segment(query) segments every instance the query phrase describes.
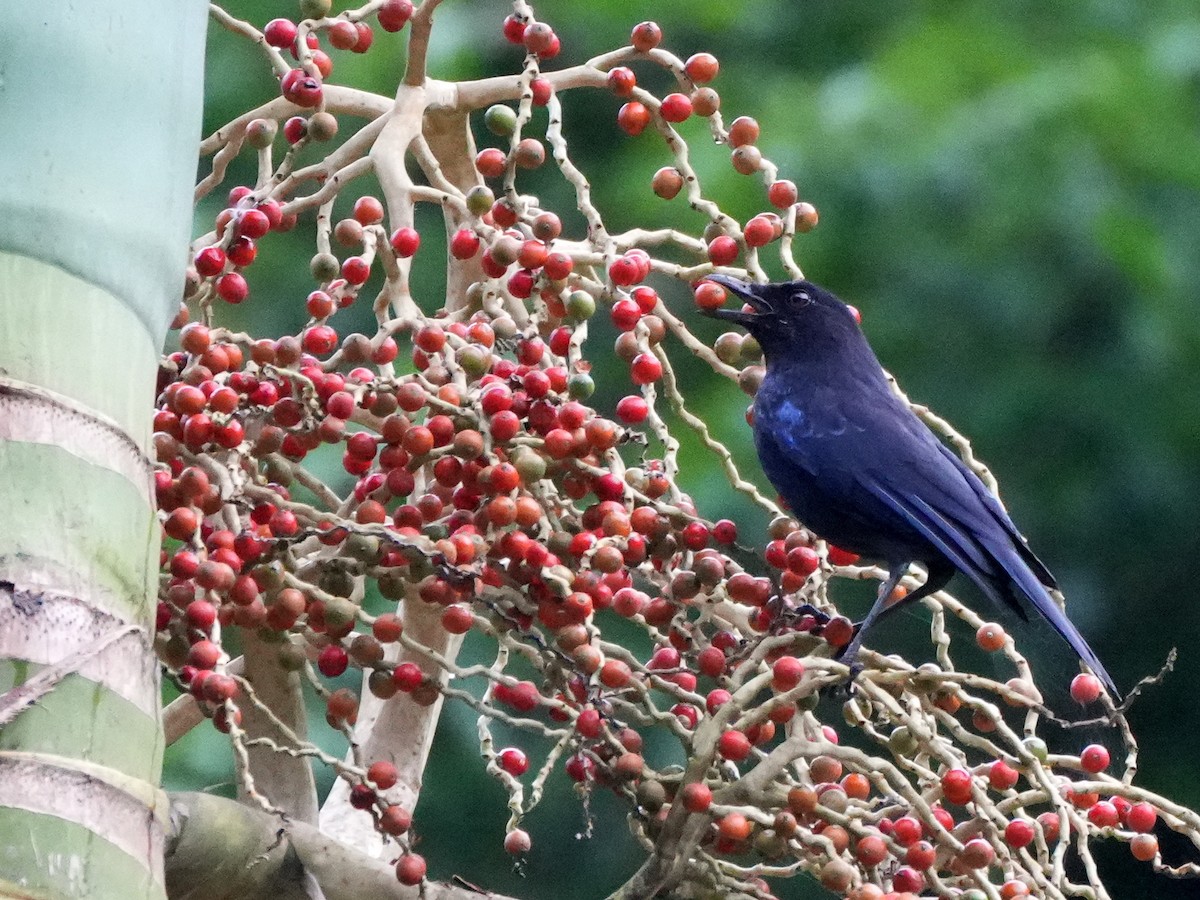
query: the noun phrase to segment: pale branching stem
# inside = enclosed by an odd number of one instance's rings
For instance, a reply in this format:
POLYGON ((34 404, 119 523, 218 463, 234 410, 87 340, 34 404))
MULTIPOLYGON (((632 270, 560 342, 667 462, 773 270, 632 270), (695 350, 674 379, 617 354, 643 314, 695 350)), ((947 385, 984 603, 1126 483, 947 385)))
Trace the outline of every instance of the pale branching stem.
POLYGON ((210 16, 220 25, 230 31, 250 39, 257 44, 267 56, 277 76, 283 76, 290 68, 279 49, 268 44, 262 32, 255 28, 248 22, 236 18, 216 4, 210 4, 209 9, 210 16))
MULTIPOLYGON (((284 204, 283 209, 285 213, 299 213, 335 200, 340 191, 351 181, 372 171, 372 161, 370 157, 362 157, 351 162, 329 175, 319 189, 312 194, 297 198, 284 204)), ((297 172, 294 181, 289 179, 290 187, 305 179, 297 172)), ((314 178, 320 177, 313 174, 314 178)))
POLYGON ((403 81, 405 85, 416 87, 423 85, 426 80, 426 60, 433 19, 433 13, 440 4, 441 0, 422 0, 413 15, 410 24, 410 33, 408 45, 408 57, 403 81))
POLYGON ((713 438, 705 420, 687 410, 666 352, 659 344, 653 349, 663 366, 663 390, 675 414, 700 437, 706 447, 719 458, 728 480, 735 489, 749 497, 772 517, 783 514, 778 505, 762 494, 755 485, 747 481, 740 475, 729 449, 713 438))

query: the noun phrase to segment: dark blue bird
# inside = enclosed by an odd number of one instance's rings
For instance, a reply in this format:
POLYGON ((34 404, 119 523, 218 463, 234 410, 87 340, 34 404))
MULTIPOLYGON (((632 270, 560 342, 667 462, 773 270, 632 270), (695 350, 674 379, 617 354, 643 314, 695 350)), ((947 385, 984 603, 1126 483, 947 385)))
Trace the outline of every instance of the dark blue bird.
POLYGON ((754 437, 762 468, 801 523, 834 545, 884 563, 890 572, 879 597, 842 656, 852 664, 867 628, 897 605, 885 602, 914 562, 928 571, 926 583, 906 596, 908 602, 942 589, 957 570, 969 577, 994 603, 1012 608, 1025 621, 1029 605, 1051 624, 1116 697, 1115 687, 1099 659, 1046 590, 1056 586, 1052 575, 1027 545, 1001 505, 980 480, 895 394, 849 307, 826 289, 806 281, 754 285, 723 276, 708 276, 748 304, 749 310, 718 309, 710 315, 744 326, 763 348, 767 372, 754 401, 754 437))

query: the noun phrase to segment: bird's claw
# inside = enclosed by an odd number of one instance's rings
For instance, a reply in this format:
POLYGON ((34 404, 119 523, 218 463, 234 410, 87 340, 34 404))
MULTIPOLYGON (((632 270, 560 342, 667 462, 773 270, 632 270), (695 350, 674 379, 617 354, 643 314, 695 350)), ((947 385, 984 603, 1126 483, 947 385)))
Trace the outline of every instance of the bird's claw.
POLYGON ((847 676, 832 686, 830 695, 843 700, 849 700, 857 693, 857 678, 862 672, 865 666, 855 658, 841 661, 846 662, 848 669, 847 676))
POLYGON ((818 635, 831 618, 829 614, 808 603, 792 606, 786 602, 782 594, 775 594, 767 602, 765 607, 775 621, 788 627, 818 635))
POLYGON ((857 691, 856 679, 863 670, 863 664, 853 660, 849 665, 849 670, 846 678, 834 684, 830 689, 831 696, 843 700, 847 700, 853 697, 857 691))
POLYGON ((809 616, 816 620, 816 624, 822 626, 828 623, 832 618, 830 614, 821 610, 809 603, 804 603, 794 608, 795 614, 800 617, 809 616))

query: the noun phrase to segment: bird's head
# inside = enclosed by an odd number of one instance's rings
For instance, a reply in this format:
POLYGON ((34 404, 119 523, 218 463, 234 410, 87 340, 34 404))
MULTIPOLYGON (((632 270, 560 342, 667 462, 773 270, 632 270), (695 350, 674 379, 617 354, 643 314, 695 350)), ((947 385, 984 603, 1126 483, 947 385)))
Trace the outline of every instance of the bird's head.
POLYGON ((723 308, 704 311, 708 316, 740 324, 760 343, 768 359, 788 351, 818 350, 824 345, 842 343, 850 335, 861 335, 855 312, 832 293, 816 284, 804 280, 763 284, 743 281, 722 275, 709 275, 705 279, 721 285, 750 308, 738 310, 723 308))

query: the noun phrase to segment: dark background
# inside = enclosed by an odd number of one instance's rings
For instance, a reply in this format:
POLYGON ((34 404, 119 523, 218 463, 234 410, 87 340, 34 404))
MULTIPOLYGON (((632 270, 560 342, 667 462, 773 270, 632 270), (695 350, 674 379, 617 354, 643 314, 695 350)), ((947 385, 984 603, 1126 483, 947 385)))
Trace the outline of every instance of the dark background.
MULTIPOLYGON (((704 49, 719 56, 723 116, 754 115, 762 125, 761 149, 821 212, 821 226, 795 243, 805 272, 859 307, 877 353, 908 393, 957 425, 996 473, 1013 516, 1064 586, 1071 614, 1124 690, 1158 668, 1172 645, 1181 649, 1177 671, 1137 703, 1130 717, 1142 742, 1139 782, 1192 807, 1200 805, 1200 781, 1186 735, 1200 728, 1197 584, 1200 577, 1200 422, 1200 12, 1193 2, 814 2, 701 0, 628 4, 559 0, 534 7, 563 39, 557 69, 621 45, 639 19, 659 21, 667 47, 683 57, 704 49)), ((535 842, 524 880, 500 849, 506 812, 502 790, 481 771, 472 716, 447 713, 416 820, 433 877, 460 875, 484 886, 529 898, 602 897, 635 868, 640 858, 614 800, 593 796, 594 837, 579 841, 586 815, 562 777, 525 824, 535 842)), ((613 124, 620 100, 597 90, 565 97, 565 127, 576 163, 587 173, 610 230, 675 224, 696 234, 703 224, 680 199, 668 204, 650 193, 649 176, 670 157, 652 133, 628 139, 613 124)), ((266 336, 295 331, 304 325, 312 220, 290 235, 268 238, 249 274, 252 298, 224 321, 266 336)), ((499 34, 505 3, 447 0, 436 16, 429 74, 450 80, 518 71, 523 58, 499 34)), ((205 133, 276 92, 274 79, 249 43, 212 27, 205 133)), ((767 207, 761 182, 735 174, 700 120, 680 125, 707 194, 742 221, 767 207)), ((728 384, 699 384, 707 370, 680 360, 689 399, 758 478, 742 416, 746 399, 728 384)), ((376 47, 365 56, 337 52, 333 81, 391 94, 403 68, 403 37, 376 32, 376 47)), ((228 749, 203 730, 170 750, 166 780, 170 787, 228 784, 228 749)), ((755 534, 760 517, 727 488, 714 460, 691 446, 684 456, 686 487, 755 534)), ((1148 872, 1115 843, 1104 859, 1115 896, 1146 896, 1148 872)), ((426 216, 418 281, 428 311, 435 309, 442 276, 435 215, 426 216)), ((524 182, 573 228, 573 198, 549 166, 524 182)), ((596 403, 603 410, 629 389, 622 365, 601 366, 596 403)), ((296 17, 294 5, 243 1, 225 7, 260 26, 277 15, 296 17)), ((335 325, 371 329, 368 309, 340 313, 335 325)), ((1163 882, 1154 896, 1195 896, 1196 885, 1163 882)), ((798 878, 780 890, 792 898, 824 895, 798 878)), ((670 88, 659 73, 641 66, 640 82, 660 93, 670 88)), ((882 646, 929 654, 928 643, 881 639, 882 646)), ((207 231, 219 203, 201 205, 196 231, 207 231)), ((684 294, 663 289, 671 306, 694 319, 684 294)), ((593 357, 607 356, 608 331, 595 328, 593 357)), ((253 159, 245 154, 233 176, 253 179, 253 159)), ((348 192, 338 214, 344 215, 367 183, 348 192)), ((919 636, 926 620, 919 610, 908 618, 919 636)), ((715 324, 697 320, 696 331, 714 338, 715 324)), ((544 111, 529 132, 544 133, 544 111)))

